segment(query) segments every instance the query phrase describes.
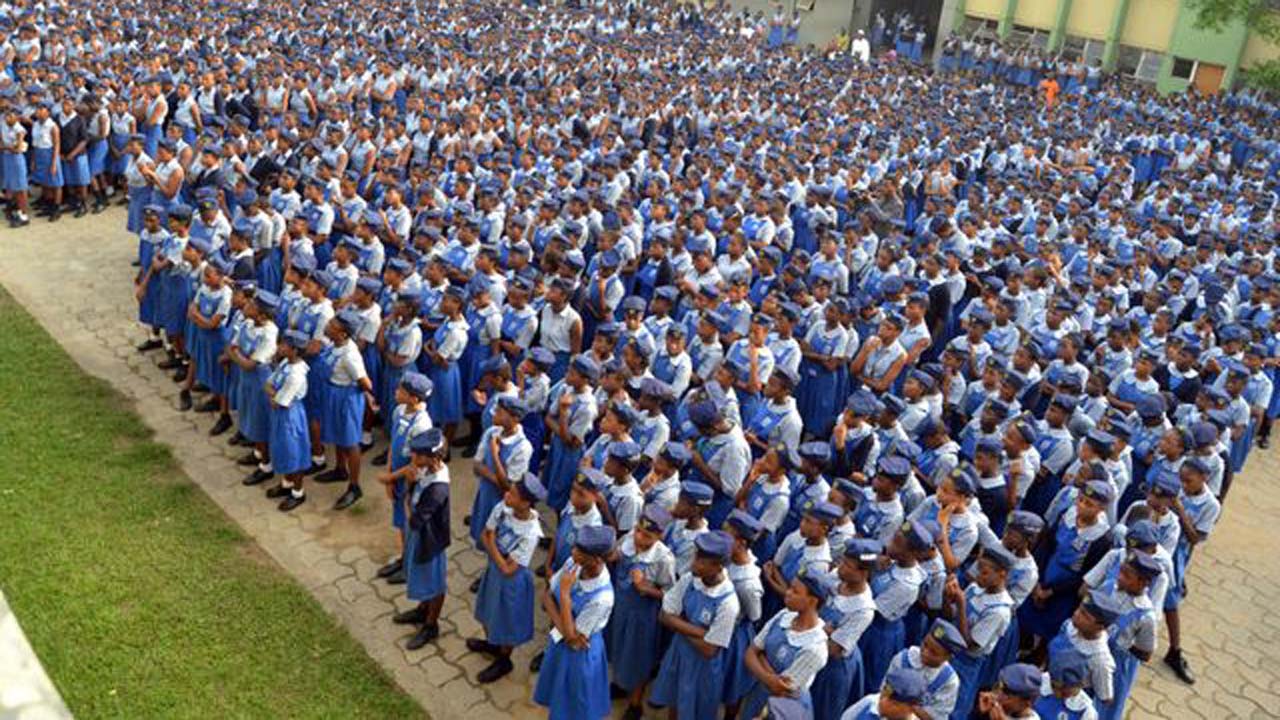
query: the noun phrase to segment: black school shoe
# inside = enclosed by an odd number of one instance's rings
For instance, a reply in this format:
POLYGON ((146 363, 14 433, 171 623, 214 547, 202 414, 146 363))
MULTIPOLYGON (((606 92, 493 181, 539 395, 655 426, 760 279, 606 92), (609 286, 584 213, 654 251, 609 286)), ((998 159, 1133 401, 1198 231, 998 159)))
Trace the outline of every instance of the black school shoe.
POLYGON ((293 510, 303 504, 306 500, 306 495, 293 495, 291 494, 282 500, 278 506, 278 510, 282 512, 288 512, 293 510))
POLYGON ((276 485, 266 490, 265 497, 272 499, 281 499, 291 494, 293 489, 287 488, 282 485, 276 485))
POLYGON ((254 472, 242 480, 242 484, 250 487, 258 485, 274 477, 274 472, 265 471, 259 468, 254 470, 254 472))
POLYGON ((182 390, 179 396, 178 409, 183 412, 189 411, 192 409, 193 403, 190 391, 186 390, 182 390))
POLYGON ((417 625, 425 622, 426 618, 426 609, 421 604, 411 609, 394 615, 391 621, 395 624, 402 625, 417 625))
POLYGON ((242 434, 237 430, 228 440, 228 444, 232 446, 239 446, 248 444, 242 434))
POLYGON ((165 359, 157 364, 157 368, 161 370, 174 370, 179 368, 183 365, 181 359, 175 354, 171 354, 165 359))
POLYGON ((334 510, 344 510, 352 506, 362 498, 363 494, 361 488, 357 485, 350 485, 345 493, 334 503, 334 510))
POLYGON ((242 466, 250 466, 259 464, 260 460, 252 451, 237 460, 235 464, 242 466))
POLYGON ((318 483, 329 484, 348 481, 348 475, 346 470, 340 467, 336 467, 315 476, 314 481, 318 483))
POLYGON ((136 346, 136 350, 143 353, 162 348, 164 343, 159 339, 153 337, 143 342, 136 346))
POLYGON ((371 460, 371 465, 380 467, 387 465, 389 457, 389 451, 384 451, 377 455, 371 460))
POLYGON ((379 569, 376 573, 376 577, 384 579, 403 569, 403 557, 398 557, 393 559, 379 569))
POLYGON ((219 402, 215 399, 210 399, 195 407, 195 412, 200 413, 211 413, 219 410, 219 402))
POLYGON ((403 585, 407 583, 407 579, 405 571, 402 567, 401 569, 386 578, 385 577, 385 582, 390 585, 403 585))
POLYGON ((467 638, 465 642, 466 648, 471 652, 495 656, 499 653, 499 648, 495 645, 483 639, 477 638, 467 638))
POLYGON ((216 437, 227 431, 231 427, 232 423, 231 416, 223 413, 211 428, 208 435, 216 437))
POLYGON ((1166 665, 1171 668, 1176 676, 1183 682, 1189 685, 1195 684, 1195 677, 1191 670, 1188 662, 1182 654, 1181 650, 1170 650, 1165 656, 1163 660, 1166 665))
POLYGON ((509 657, 497 657, 490 665, 478 673, 477 677, 477 681, 482 684, 486 684, 493 683, 511 673, 513 669, 513 664, 509 657))
POLYGON ((424 625, 405 645, 406 649, 412 651, 420 649, 429 643, 435 640, 439 635, 439 629, 438 624, 433 623, 424 625))

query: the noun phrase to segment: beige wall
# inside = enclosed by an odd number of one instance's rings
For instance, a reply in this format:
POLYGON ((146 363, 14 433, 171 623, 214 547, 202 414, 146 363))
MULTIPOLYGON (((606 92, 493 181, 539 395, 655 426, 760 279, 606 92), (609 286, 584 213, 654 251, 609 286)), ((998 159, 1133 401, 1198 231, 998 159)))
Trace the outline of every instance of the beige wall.
POLYGON ((1241 58, 1241 67, 1247 68, 1256 63, 1280 58, 1280 47, 1265 39, 1255 34, 1251 34, 1246 42, 1241 58))
POLYGON ((971 16, 989 19, 998 19, 1003 15, 1006 5, 1005 0, 968 0, 965 4, 965 14, 971 16))
POLYGON ((1014 25, 1031 27, 1047 31, 1053 28, 1055 22, 1058 4, 1058 0, 1022 0, 1017 3, 1014 16, 1014 25))
POLYGON ((1066 29, 1067 34, 1080 37, 1100 40, 1104 40, 1110 28, 1117 4, 1114 0, 1073 0, 1070 13, 1067 20, 1066 29))
POLYGON ((1120 37, 1122 44, 1163 52, 1168 46, 1175 23, 1177 12, 1177 0, 1131 0, 1128 15, 1120 37))

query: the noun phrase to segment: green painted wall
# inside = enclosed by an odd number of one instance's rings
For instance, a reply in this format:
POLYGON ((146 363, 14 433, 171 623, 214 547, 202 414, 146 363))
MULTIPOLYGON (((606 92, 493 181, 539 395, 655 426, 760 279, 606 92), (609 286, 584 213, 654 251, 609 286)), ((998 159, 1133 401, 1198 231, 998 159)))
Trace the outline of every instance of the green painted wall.
POLYGON ((1195 15, 1183 1, 1179 8, 1168 50, 1165 55, 1157 82, 1157 89, 1163 93, 1184 91, 1189 85, 1189 80, 1173 77, 1172 72, 1175 58, 1184 58, 1225 67, 1222 84, 1222 89, 1230 89, 1239 70, 1240 59, 1249 34, 1244 22, 1236 22, 1219 31, 1203 30, 1195 27, 1195 15))

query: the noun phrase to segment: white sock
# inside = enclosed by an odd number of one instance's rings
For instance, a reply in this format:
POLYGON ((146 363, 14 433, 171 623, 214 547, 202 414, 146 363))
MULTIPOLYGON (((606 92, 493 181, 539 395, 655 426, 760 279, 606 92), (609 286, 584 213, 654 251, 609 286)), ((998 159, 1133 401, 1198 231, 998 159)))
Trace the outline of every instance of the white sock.
POLYGON ((265 473, 271 473, 273 472, 271 463, 261 463, 261 461, 258 465, 258 469, 265 473))
POLYGON ((311 459, 312 459, 312 463, 317 465, 321 465, 325 463, 325 455, 313 455, 311 459))
POLYGON ((306 495, 303 490, 299 488, 300 489, 291 489, 291 496, 295 498, 302 498, 306 495))
POLYGON ((26 221, 30 219, 25 212, 19 211, 17 213, 17 218, 21 221, 26 221))
MULTIPOLYGON (((254 451, 253 449, 253 455, 257 460, 261 461, 263 458, 261 452, 255 449, 254 451)), ((261 463, 260 461, 260 465, 261 467, 261 463)))
POLYGON ((371 432, 363 432, 361 443, 367 445, 373 443, 373 436, 371 432))
POLYGON ((292 489, 294 486, 292 482, 286 479, 281 482, 281 487, 288 489, 292 489))

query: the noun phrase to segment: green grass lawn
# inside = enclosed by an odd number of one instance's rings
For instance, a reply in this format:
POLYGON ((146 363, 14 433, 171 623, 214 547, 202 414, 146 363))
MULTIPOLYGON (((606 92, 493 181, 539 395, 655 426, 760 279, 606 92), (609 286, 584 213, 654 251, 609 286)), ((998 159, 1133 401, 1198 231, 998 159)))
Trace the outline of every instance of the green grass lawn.
POLYGON ((0 583, 39 657, 74 714, 82 718, 350 718, 422 718, 423 710, 400 691, 339 625, 298 585, 270 561, 180 470, 165 447, 151 440, 149 430, 108 385, 83 373, 7 292, 0 290, 0 583))

